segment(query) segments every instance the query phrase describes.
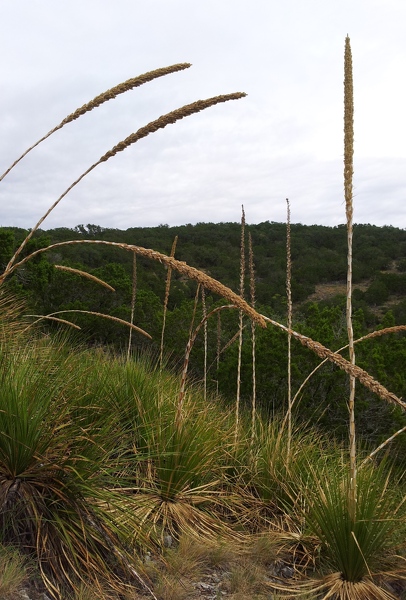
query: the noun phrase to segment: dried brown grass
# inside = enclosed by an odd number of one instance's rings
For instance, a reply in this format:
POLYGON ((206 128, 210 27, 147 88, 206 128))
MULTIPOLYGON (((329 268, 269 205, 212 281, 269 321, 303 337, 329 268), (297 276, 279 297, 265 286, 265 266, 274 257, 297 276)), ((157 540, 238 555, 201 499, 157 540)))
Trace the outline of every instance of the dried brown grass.
POLYGON ((30 571, 24 563, 23 557, 16 552, 9 548, 1 547, 0 550, 0 596, 2 600, 12 600, 20 597, 20 593, 22 586, 27 580, 30 575, 30 571))

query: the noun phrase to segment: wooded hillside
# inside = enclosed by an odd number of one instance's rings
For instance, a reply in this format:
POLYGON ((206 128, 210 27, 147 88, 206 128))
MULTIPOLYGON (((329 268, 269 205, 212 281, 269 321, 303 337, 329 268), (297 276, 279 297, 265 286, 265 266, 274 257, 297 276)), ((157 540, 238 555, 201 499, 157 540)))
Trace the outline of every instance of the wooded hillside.
MULTIPOLYGON (((63 310, 84 310, 105 313, 126 320, 130 319, 134 269, 133 253, 104 244, 75 244, 52 248, 25 264, 8 282, 8 286, 25 297, 32 313, 47 314, 63 310), (114 292, 75 274, 56 269, 55 264, 87 271, 114 287, 114 292)), ((292 259, 292 293, 294 305, 294 329, 315 339, 335 350, 347 344, 345 322, 346 230, 344 225, 332 227, 292 224, 291 229, 292 259)), ((136 245, 169 254, 174 240, 178 236, 175 258, 200 269, 234 290, 239 292, 241 225, 236 223, 200 223, 176 227, 130 228, 125 231, 90 225, 39 231, 29 243, 25 252, 70 240, 98 240, 136 245)), ((355 336, 359 337, 376 328, 406 323, 406 231, 392 227, 356 225, 354 229, 353 297, 355 336)), ((254 259, 256 308, 264 314, 281 322, 286 322, 286 224, 271 222, 246 226, 246 233, 251 235, 254 259)), ((152 335, 152 342, 133 334, 132 349, 158 353, 160 347, 166 279, 166 269, 158 263, 137 256, 134 323, 152 335)), ((322 367, 303 389, 297 411, 305 418, 319 416, 321 426, 334 429, 339 435, 346 435, 346 376, 330 363, 322 367)), ((257 391, 259 403, 267 413, 277 411, 286 401, 287 340, 284 331, 269 329, 257 332, 256 349, 257 391)), ((221 322, 215 316, 207 324, 209 383, 230 399, 235 395, 237 350, 236 342, 228 345, 238 330, 238 311, 222 311, 221 322)), ((398 396, 406 397, 406 378, 404 374, 406 339, 397 333, 357 345, 357 362, 398 396)), ((176 364, 182 363, 194 310, 196 284, 173 272, 165 331, 165 351, 176 364)), ((383 404, 360 385, 358 391, 359 427, 367 438, 376 442, 383 435, 403 425, 404 416, 383 404)), ((89 315, 67 313, 61 316, 81 325, 83 340, 92 345, 106 345, 119 352, 127 350, 128 330, 119 324, 89 315)), ((293 388, 294 392, 320 360, 296 342, 293 347, 293 388)), ((252 392, 251 329, 249 325, 245 329, 241 383, 242 396, 248 401, 252 392)), ((27 232, 16 228, 0 228, 0 261, 3 267, 27 232)), ((202 332, 196 342, 191 359, 191 371, 198 379, 203 377, 204 348, 202 332)), ((211 294, 205 293, 206 310, 225 303, 211 294)), ((245 297, 250 302, 250 282, 246 268, 245 297)), ((200 302, 194 323, 199 323, 203 310, 200 302)), ((47 327, 58 327, 50 322, 47 327)))

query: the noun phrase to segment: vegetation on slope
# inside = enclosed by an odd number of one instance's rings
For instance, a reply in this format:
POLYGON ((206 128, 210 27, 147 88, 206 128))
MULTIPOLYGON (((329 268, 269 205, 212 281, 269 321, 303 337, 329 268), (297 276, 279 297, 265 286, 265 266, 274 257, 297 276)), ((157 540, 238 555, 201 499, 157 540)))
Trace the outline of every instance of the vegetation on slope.
MULTIPOLYGON (((178 557, 185 539, 196 539, 207 544, 232 540, 242 556, 257 534, 274 550, 270 559, 272 570, 248 593, 302 595, 345 600, 394 600, 399 579, 406 579, 405 564, 404 460, 394 463, 394 443, 404 431, 404 403, 393 386, 405 385, 395 360, 403 359, 405 325, 396 325, 393 311, 386 311, 377 329, 367 332, 377 315, 367 307, 403 290, 403 257, 382 261, 377 252, 367 254, 380 272, 368 286, 362 279, 372 272, 358 269, 353 254, 352 192, 353 114, 351 43, 345 38, 345 129, 344 170, 347 253, 345 298, 319 305, 304 302, 313 290, 320 252, 309 252, 313 264, 308 272, 302 260, 308 241, 297 255, 289 218, 286 238, 288 310, 284 325, 282 294, 275 293, 269 303, 256 304, 251 235, 249 241, 250 304, 245 299, 245 217, 243 213, 240 241, 240 295, 207 273, 224 265, 214 257, 208 267, 192 267, 172 256, 136 245, 99 239, 53 243, 40 235, 39 227, 56 205, 94 168, 158 129, 219 102, 244 97, 240 92, 199 101, 158 118, 116 145, 66 189, 28 234, 15 230, 1 230, 1 253, 5 265, 0 282, 48 314, 22 315, 18 300, 3 287, 0 299, 0 373, 2 384, 0 419, 0 541, 4 546, 3 597, 17 590, 8 584, 13 573, 19 586, 24 556, 33 563, 50 595, 58 600, 66 597, 135 598, 140 589, 154 598, 168 599, 177 593, 153 578, 158 571, 145 569, 142 556, 164 556, 165 546, 178 545, 178 557), (136 256, 147 274, 143 306, 157 309, 140 317, 160 334, 160 358, 154 363, 135 353, 130 336, 126 352, 116 353, 123 341, 112 330, 88 340, 106 345, 85 349, 60 336, 60 328, 68 325, 65 314, 81 315, 85 328, 90 315, 127 325, 143 337, 152 337, 134 324, 139 279, 136 256), (79 246, 130 251, 132 270, 122 261, 97 262, 94 252, 90 274, 83 271, 83 261, 60 264, 73 259, 59 250, 79 246), (201 329, 204 343, 193 349, 203 357, 203 387, 194 385, 188 375, 190 352, 201 329), (180 376, 166 369, 163 360, 164 340, 178 353, 187 344, 180 376), (159 298, 160 276, 142 261, 149 259, 167 267, 163 310, 159 298), (88 288, 81 283, 103 286, 102 294, 91 294, 110 314, 86 308, 88 288), (209 388, 210 364, 214 364, 212 387, 225 388, 235 402, 232 410, 209 388), (176 272, 178 298, 167 304, 171 271, 176 272), (291 257, 306 275, 303 282, 291 280, 291 257), (242 383, 251 382, 242 398, 250 402, 250 413, 240 409, 242 383), (37 323, 57 323, 58 334, 50 336, 37 323), (293 327, 290 294, 295 283, 297 310, 293 327), (280 560, 288 563, 289 582, 281 581, 280 560), (73 307, 55 310, 54 302, 59 293, 59 302, 73 303, 73 307), (339 441, 342 426, 350 432, 348 445, 339 441), (232 378, 230 366, 238 366, 235 392, 232 378), (113 312, 130 311, 129 323, 113 312), (113 283, 119 292, 110 305, 113 283), (318 428, 303 421, 311 415, 318 428), (231 303, 219 306, 217 295, 231 303), (356 295, 352 288, 358 279, 361 284, 356 295), (255 412, 258 398, 263 414, 255 412), (244 321, 251 320, 250 336, 244 321), (193 301, 190 293, 198 283, 193 301)), ((143 75, 107 91, 70 115, 13 163, 0 180, 36 145, 74 119, 136 85, 189 66, 184 64, 143 75)), ((342 263, 328 260, 330 272, 341 273, 342 263)), ((103 231, 89 225, 86 235, 103 235, 103 231)), ((264 276, 259 266, 257 285, 264 276)), ((210 263, 208 252, 201 259, 210 263)))

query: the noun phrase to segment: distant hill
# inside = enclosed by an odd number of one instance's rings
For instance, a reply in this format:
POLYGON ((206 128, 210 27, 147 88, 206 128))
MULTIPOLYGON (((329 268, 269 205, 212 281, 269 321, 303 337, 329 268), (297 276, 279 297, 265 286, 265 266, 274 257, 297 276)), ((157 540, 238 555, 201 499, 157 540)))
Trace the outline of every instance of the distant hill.
MULTIPOLYGON (((36 240, 42 239, 44 244, 76 239, 97 239, 139 245, 169 254, 174 238, 178 237, 175 257, 205 271, 223 283, 237 290, 239 285, 239 270, 241 229, 239 223, 199 223, 194 225, 171 227, 164 225, 146 228, 130 228, 126 230, 103 228, 96 225, 80 225, 73 229, 60 228, 37 232, 36 240)), ((291 224, 292 263, 292 290, 294 303, 302 302, 308 299, 325 300, 343 292, 341 285, 346 279, 346 229, 344 225, 333 227, 314 225, 291 224)), ((357 301, 364 300, 369 307, 381 306, 394 297, 400 299, 406 290, 406 231, 393 227, 379 227, 371 225, 354 225, 353 278, 357 301)), ((277 307, 277 297, 285 295, 286 277, 286 224, 267 222, 245 227, 252 237, 256 279, 256 296, 259 303, 277 307)), ((48 261, 80 265, 89 269, 101 269, 109 262, 121 265, 130 276, 132 271, 132 254, 103 246, 84 246, 76 245, 48 253, 48 261)), ((157 269, 149 264, 147 273, 141 274, 141 281, 155 292, 158 288, 155 274, 157 269)), ((1 228, 3 239, 6 231, 13 237, 13 246, 24 236, 26 231, 14 228, 1 228)), ((192 298, 193 292, 178 281, 175 285, 178 297, 192 298)), ((4 264, 11 247, 0 240, 0 259, 4 264)), ((141 266, 146 261, 140 260, 141 266)))
MULTIPOLYGON (((135 290, 134 323, 152 336, 152 342, 137 333, 132 336, 132 349, 159 353, 167 272, 165 266, 137 255, 135 272, 133 254, 106 244, 78 244, 53 247, 22 266, 7 282, 8 287, 25 298, 31 313, 44 315, 61 311, 95 311, 130 321, 132 297, 135 290), (55 268, 56 265, 87 271, 114 287, 114 292, 72 272, 55 268)), ((346 345, 345 302, 347 259, 345 226, 328 227, 291 224, 292 290, 294 305, 293 328, 335 350, 346 345)), ((39 231, 27 245, 21 256, 36 249, 71 240, 97 240, 137 245, 169 254, 177 236, 176 258, 204 271, 234 290, 239 292, 241 226, 237 223, 200 223, 173 227, 130 228, 125 231, 90 225, 39 231)), ((398 228, 355 224, 353 255, 353 299, 355 336, 360 337, 377 328, 406 324, 406 231, 398 228)), ((280 322, 286 322, 286 224, 265 222, 255 225, 246 225, 246 257, 248 253, 248 235, 251 235, 255 270, 255 297, 258 310, 280 322)), ((203 364, 208 364, 208 385, 214 385, 227 397, 234 398, 236 386, 237 343, 230 344, 238 330, 238 311, 221 311, 221 320, 209 319, 207 331, 208 347, 206 359, 202 333, 196 340, 191 359, 190 371, 195 377, 203 378, 203 364)), ((284 331, 269 328, 257 331, 257 396, 259 405, 270 413, 286 405, 287 341, 284 331)), ((320 425, 346 436, 346 376, 330 363, 313 376, 301 396, 300 409, 303 420, 314 412, 319 415, 320 425)), ((170 288, 164 340, 166 351, 178 365, 182 363, 192 321, 196 325, 202 317, 204 309, 200 301, 195 315, 196 283, 174 272, 170 288)), ((406 337, 401 334, 386 336, 357 346, 357 362, 397 395, 406 397, 406 337)), ((360 385, 357 392, 360 411, 358 425, 367 438, 375 442, 382 436, 403 426, 405 418, 384 405, 360 385)), ((76 312, 65 312, 60 315, 82 327, 82 338, 90 344, 106 345, 119 352, 126 352, 129 336, 127 328, 115 322, 76 312)), ((319 359, 296 342, 293 348, 292 389, 298 389, 304 378, 317 366, 319 359)), ((245 327, 242 361, 242 400, 248 400, 252 393, 251 327, 245 327)), ((0 228, 0 266, 4 267, 27 232, 17 228, 0 228)), ((206 311, 225 302, 206 291, 205 300, 206 311)), ((250 282, 246 268, 245 297, 250 300, 250 282)), ((53 330, 57 325, 50 320, 48 327, 53 330)))

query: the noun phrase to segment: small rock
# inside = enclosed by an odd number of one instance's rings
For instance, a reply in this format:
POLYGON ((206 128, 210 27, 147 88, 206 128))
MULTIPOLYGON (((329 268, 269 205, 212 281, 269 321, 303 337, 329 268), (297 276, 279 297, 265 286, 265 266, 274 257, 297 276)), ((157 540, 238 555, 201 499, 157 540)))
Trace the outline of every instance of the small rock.
POLYGON ((197 587, 204 591, 214 592, 215 590, 215 586, 203 582, 199 582, 197 587))
POLYGON ((293 568, 289 566, 285 566, 280 570, 281 576, 287 579, 290 578, 292 578, 294 574, 294 572, 293 568))

